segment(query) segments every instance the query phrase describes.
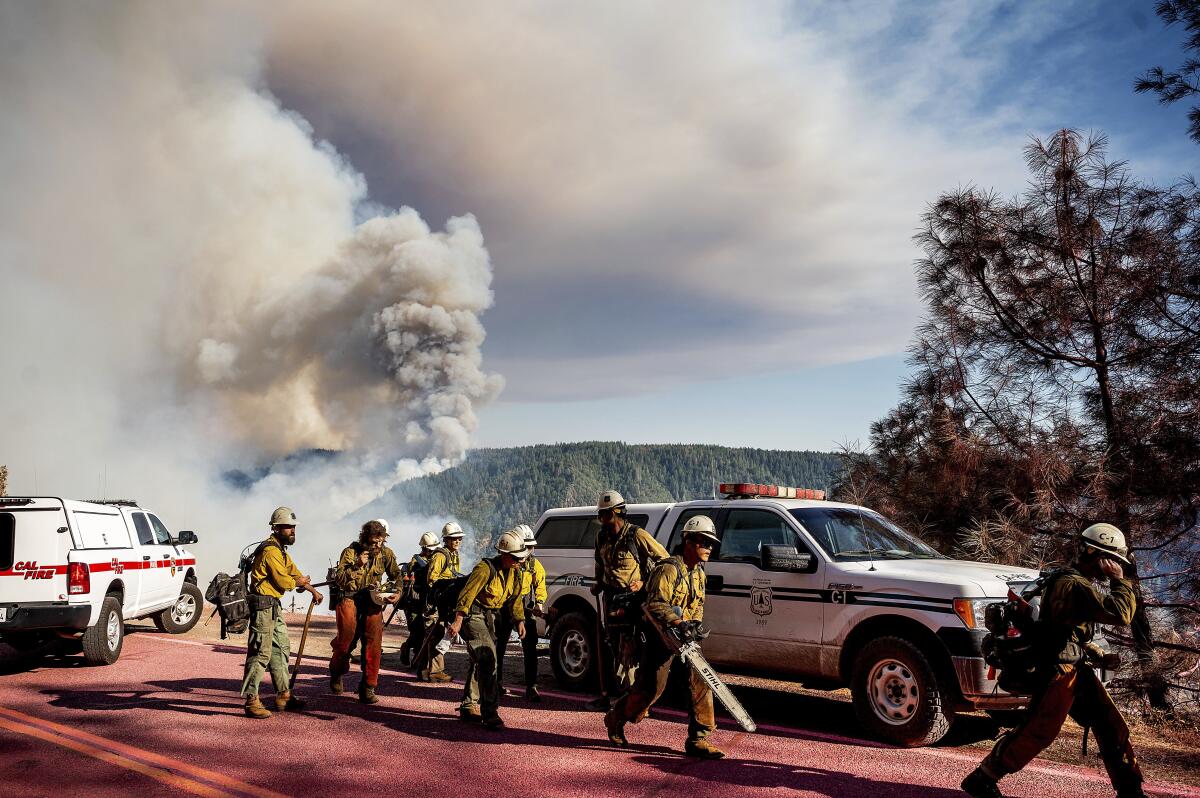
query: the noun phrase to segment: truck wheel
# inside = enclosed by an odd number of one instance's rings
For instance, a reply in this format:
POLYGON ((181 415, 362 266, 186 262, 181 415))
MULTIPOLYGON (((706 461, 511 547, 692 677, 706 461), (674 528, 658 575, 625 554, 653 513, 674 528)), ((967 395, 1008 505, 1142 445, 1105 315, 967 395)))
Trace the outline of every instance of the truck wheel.
POLYGON ((898 745, 909 747, 928 745, 936 742, 947 734, 954 716, 954 710, 949 704, 947 689, 939 682, 936 673, 923 653, 910 641, 896 637, 882 637, 867 644, 858 652, 853 665, 851 687, 854 707, 859 722, 873 735, 898 745))
POLYGON ((190 582, 184 582, 179 597, 173 606, 162 611, 152 617, 154 624, 159 631, 175 634, 184 634, 195 626, 201 617, 203 606, 203 595, 197 586, 190 582))
POLYGON ((124 630, 120 602, 113 596, 106 596, 101 606, 97 622, 85 631, 82 638, 83 651, 86 661, 91 664, 112 664, 116 662, 123 646, 124 630))
POLYGON ((550 642, 550 659, 553 671, 558 682, 564 688, 577 691, 584 691, 596 684, 595 644, 595 622, 580 612, 571 612, 556 620, 551 631, 550 642))

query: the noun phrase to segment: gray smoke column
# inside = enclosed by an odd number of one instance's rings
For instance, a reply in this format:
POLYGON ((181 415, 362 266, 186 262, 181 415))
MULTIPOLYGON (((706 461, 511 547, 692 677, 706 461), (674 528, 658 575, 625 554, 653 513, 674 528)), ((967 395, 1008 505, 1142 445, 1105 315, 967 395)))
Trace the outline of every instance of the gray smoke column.
POLYGON ((305 446, 371 451, 445 463, 463 458, 476 424, 474 407, 497 396, 503 380, 482 371, 480 348, 486 335, 478 315, 492 303, 490 263, 477 222, 469 216, 450 219, 445 232, 433 233, 411 208, 360 223, 322 267, 248 302, 248 311, 229 326, 214 322, 212 333, 198 342, 184 380, 219 403, 223 417, 264 452, 281 453, 305 446))

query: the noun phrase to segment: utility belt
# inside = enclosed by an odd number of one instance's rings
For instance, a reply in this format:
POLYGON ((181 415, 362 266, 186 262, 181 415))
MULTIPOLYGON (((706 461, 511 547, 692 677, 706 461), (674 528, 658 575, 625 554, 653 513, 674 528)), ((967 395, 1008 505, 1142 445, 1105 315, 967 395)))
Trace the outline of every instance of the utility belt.
POLYGON ((249 607, 253 611, 259 611, 271 609, 277 609, 281 610, 281 600, 277 597, 253 593, 248 596, 249 607))

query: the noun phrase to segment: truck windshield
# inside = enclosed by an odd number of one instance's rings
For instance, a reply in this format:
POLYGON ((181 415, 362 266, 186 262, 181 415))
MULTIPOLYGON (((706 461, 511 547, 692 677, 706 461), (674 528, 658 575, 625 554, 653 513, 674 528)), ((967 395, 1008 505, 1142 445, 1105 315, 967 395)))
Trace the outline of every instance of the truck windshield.
POLYGON ((877 513, 849 508, 804 508, 791 510, 792 514, 826 552, 835 559, 844 561, 878 559, 910 559, 941 558, 941 554, 877 513))

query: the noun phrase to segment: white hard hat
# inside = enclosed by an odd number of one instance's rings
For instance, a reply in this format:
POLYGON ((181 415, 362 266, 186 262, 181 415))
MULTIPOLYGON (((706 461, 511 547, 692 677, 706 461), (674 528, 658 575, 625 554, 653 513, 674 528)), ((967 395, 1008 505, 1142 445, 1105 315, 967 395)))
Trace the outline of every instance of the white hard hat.
POLYGON ((521 524, 516 527, 516 530, 522 533, 526 547, 531 547, 536 546, 536 537, 531 527, 526 524, 521 524))
POLYGON ((1129 565, 1128 554, 1125 537, 1121 530, 1112 524, 1104 523, 1098 523, 1090 526, 1081 533, 1082 542, 1086 546, 1097 550, 1129 565))
POLYGON ((419 544, 422 549, 430 549, 437 548, 440 541, 437 535, 432 532, 425 532, 420 539, 419 544))
POLYGON ((515 528, 503 532, 496 544, 496 550, 502 554, 508 554, 520 560, 525 559, 529 553, 525 545, 524 537, 519 529, 515 528))
POLYGON ((445 524, 442 529, 442 538, 459 538, 464 537, 464 533, 461 527, 458 523, 452 521, 445 524))
POLYGON ((275 509, 271 517, 270 526, 282 525, 295 525, 297 520, 294 512, 290 507, 282 506, 275 509))
POLYGON ((714 542, 719 542, 719 538, 715 535, 715 527, 711 518, 705 515, 697 515, 690 518, 685 522, 682 532, 684 540, 690 537, 708 539, 714 542))
POLYGON ((624 507, 626 503, 622 495, 616 491, 612 490, 607 490, 600 495, 597 506, 597 510, 600 511, 611 509, 616 510, 624 507))
POLYGON ((390 534, 388 522, 384 519, 381 518, 373 520, 378 523, 383 527, 385 534, 390 534))

